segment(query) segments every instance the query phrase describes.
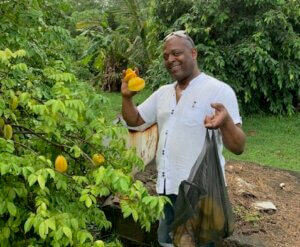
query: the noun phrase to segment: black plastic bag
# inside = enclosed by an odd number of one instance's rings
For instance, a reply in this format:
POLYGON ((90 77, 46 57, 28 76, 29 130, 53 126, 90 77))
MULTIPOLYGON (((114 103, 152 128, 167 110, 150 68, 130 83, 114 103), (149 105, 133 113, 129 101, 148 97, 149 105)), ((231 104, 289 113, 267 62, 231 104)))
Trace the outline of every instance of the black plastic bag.
POLYGON ((188 179, 181 182, 175 206, 175 219, 172 226, 173 234, 173 241, 175 246, 182 247, 193 247, 201 244, 205 244, 213 242, 217 242, 231 235, 234 229, 234 222, 232 208, 230 203, 218 154, 215 134, 213 130, 207 130, 205 143, 201 153, 194 165, 191 171, 188 179))

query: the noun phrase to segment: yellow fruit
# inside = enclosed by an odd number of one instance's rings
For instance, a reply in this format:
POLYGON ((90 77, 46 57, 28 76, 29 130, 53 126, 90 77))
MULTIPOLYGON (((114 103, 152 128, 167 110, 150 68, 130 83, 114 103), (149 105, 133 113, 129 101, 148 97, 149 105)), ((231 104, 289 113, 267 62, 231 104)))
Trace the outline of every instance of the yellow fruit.
POLYGON ((138 77, 133 77, 135 78, 130 79, 128 83, 128 89, 131 91, 138 91, 142 90, 145 86, 145 82, 142 78, 138 77))
POLYGON ((9 140, 11 139, 13 134, 13 130, 11 125, 4 125, 4 131, 3 129, 5 139, 9 140))
POLYGON ((12 110, 15 110, 18 106, 19 101, 17 96, 14 95, 11 99, 11 103, 10 106, 12 110))
POLYGON ((201 211, 205 214, 203 215, 209 216, 212 212, 214 201, 212 197, 204 197, 206 198, 202 199, 200 209, 201 207, 201 211))
POLYGON ((126 75, 129 73, 135 72, 130 68, 129 68, 125 71, 126 75))
POLYGON ((127 82, 131 79, 138 76, 136 74, 132 69, 127 69, 125 73, 124 81, 127 82))
POLYGON ((64 156, 60 155, 58 156, 57 157, 55 161, 55 169, 60 172, 62 172, 62 173, 66 171, 68 167, 67 161, 64 156))
POLYGON ((92 158, 93 161, 95 165, 99 165, 103 163, 105 161, 105 157, 104 159, 103 155, 99 154, 94 154, 92 158))
POLYGON ((225 218, 222 208, 220 207, 216 204, 214 204, 213 212, 212 217, 213 217, 214 229, 219 231, 223 229, 225 221, 225 218))
POLYGON ((0 127, 3 127, 5 125, 5 121, 1 118, 0 119, 0 127))
POLYGON ((98 240, 94 242, 94 247, 104 247, 105 245, 103 241, 102 240, 98 240))

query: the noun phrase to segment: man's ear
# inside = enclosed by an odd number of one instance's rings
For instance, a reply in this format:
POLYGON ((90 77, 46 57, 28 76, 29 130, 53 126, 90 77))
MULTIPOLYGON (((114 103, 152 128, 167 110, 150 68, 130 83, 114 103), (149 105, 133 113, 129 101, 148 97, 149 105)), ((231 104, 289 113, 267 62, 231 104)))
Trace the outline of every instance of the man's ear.
POLYGON ((198 53, 196 49, 197 48, 192 48, 192 56, 195 61, 197 58, 198 53))

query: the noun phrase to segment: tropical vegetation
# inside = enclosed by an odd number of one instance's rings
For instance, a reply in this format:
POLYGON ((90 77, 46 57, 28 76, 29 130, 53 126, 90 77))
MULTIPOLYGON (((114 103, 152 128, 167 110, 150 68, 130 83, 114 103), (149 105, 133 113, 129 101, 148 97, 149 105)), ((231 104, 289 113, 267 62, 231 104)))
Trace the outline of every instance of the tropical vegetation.
POLYGON ((178 0, 157 1, 131 0, 100 1, 96 0, 2 0, 0 4, 0 207, 0 246, 120 246, 121 242, 100 233, 112 227, 101 207, 109 196, 117 196, 124 217, 131 217, 146 230, 162 215, 163 206, 167 198, 151 195, 140 181, 134 180, 132 170, 143 169, 143 162, 126 144, 125 138, 127 131, 124 127, 111 121, 112 116, 106 113, 110 102, 103 92, 120 91, 122 69, 138 67, 141 77, 146 78, 146 94, 171 80, 164 68, 161 53, 163 36, 174 30, 185 29, 195 41, 199 54, 199 67, 230 84, 236 90, 243 114, 264 113, 293 116, 300 101, 300 2, 293 0, 178 0))

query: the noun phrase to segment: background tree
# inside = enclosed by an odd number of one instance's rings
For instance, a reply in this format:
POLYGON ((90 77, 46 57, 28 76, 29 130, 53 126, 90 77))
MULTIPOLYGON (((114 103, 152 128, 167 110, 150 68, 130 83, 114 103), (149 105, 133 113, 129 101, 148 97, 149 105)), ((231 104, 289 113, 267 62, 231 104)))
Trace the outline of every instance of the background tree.
MULTIPOLYGON (((160 28, 163 32, 172 30, 185 29, 194 38, 199 54, 199 64, 203 70, 232 85, 238 95, 242 109, 244 113, 270 112, 277 114, 292 114, 299 100, 300 46, 299 28, 300 12, 299 2, 291 0, 281 0, 271 1, 267 0, 257 1, 246 0, 232 1, 213 0, 209 1, 190 1, 190 9, 179 15, 173 24, 164 20, 165 27, 160 28)), ((161 74, 148 78, 154 87, 162 80, 162 84, 167 80, 165 76, 161 79, 161 74)), ((158 70, 158 61, 154 61, 149 70, 158 70)), ((166 9, 172 9, 172 0, 164 3, 166 9)), ((157 19, 164 19, 161 15, 157 19)), ((160 7, 158 2, 156 9, 160 7)))

